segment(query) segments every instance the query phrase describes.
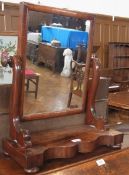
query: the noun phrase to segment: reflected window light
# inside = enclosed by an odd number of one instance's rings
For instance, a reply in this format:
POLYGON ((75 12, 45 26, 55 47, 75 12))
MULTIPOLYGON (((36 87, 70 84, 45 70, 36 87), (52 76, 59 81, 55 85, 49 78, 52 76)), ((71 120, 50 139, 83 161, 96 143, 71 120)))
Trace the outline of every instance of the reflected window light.
POLYGON ((88 32, 89 32, 90 28, 90 20, 86 20, 85 24, 86 28, 85 31, 88 32))
POLYGON ((4 2, 2 0, 1 4, 2 2, 1 7, 2 9, 0 10, 4 11, 4 2))

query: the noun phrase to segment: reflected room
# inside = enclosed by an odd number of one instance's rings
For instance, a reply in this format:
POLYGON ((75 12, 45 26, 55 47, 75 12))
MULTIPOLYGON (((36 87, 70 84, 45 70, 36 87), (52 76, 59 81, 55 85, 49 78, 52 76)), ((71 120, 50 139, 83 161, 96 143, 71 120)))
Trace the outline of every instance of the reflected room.
POLYGON ((82 106, 83 81, 85 69, 86 56, 86 52, 88 40, 88 31, 86 31, 86 21, 82 19, 78 19, 70 17, 63 16, 44 13, 41 12, 29 11, 28 16, 28 27, 27 38, 26 59, 25 82, 24 110, 24 115, 30 114, 48 112, 62 111, 64 110, 83 107, 82 106), (76 73, 77 77, 74 77, 76 73), (32 17, 35 16, 35 18, 32 17))

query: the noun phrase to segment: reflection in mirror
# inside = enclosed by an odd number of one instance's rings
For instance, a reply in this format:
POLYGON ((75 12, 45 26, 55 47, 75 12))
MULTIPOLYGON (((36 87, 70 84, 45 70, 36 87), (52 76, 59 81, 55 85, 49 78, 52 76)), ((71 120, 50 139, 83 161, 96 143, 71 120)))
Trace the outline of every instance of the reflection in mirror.
MULTIPOLYGON (((79 19, 51 14, 33 11, 29 11, 28 16, 28 26, 27 41, 26 58, 25 84, 24 111, 25 115, 29 114, 38 113, 49 112, 60 111, 68 109, 82 107, 82 97, 77 93, 72 93, 70 104, 68 105, 71 91, 71 87, 73 79, 73 75, 75 74, 75 67, 71 65, 72 59, 84 67, 86 59, 86 51, 88 39, 88 32, 86 32, 86 23, 84 19, 79 19), (35 16, 35 18, 32 17, 35 16)), ((83 84, 83 78, 81 82, 83 84)), ((75 89, 78 87, 72 87, 75 89)))

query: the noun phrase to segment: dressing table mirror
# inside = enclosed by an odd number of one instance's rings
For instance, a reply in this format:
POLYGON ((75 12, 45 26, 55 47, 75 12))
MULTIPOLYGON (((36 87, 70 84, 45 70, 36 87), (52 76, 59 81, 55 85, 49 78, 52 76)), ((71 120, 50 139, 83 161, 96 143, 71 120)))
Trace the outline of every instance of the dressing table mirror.
POLYGON ((13 69, 13 81, 11 97, 11 102, 9 115, 10 127, 10 134, 9 138, 3 139, 3 150, 5 154, 11 156, 20 166, 24 168, 25 172, 30 173, 34 173, 40 170, 40 168, 44 165, 45 161, 52 159, 59 159, 72 158, 78 155, 78 153, 83 153, 85 154, 93 151, 100 146, 105 145, 111 147, 116 146, 120 147, 123 139, 123 134, 117 131, 106 130, 103 119, 95 116, 94 105, 94 101, 99 79, 99 62, 97 58, 91 57, 93 41, 94 25, 94 17, 86 13, 51 7, 37 5, 26 3, 21 3, 20 6, 19 32, 18 39, 18 46, 17 55, 11 57, 6 61, 13 69), (27 26, 28 18, 28 14, 30 10, 40 12, 76 18, 80 19, 89 20, 91 24, 90 29, 88 36, 87 56, 85 66, 84 78, 83 85, 82 104, 80 108, 66 108, 65 110, 49 112, 38 113, 25 115, 23 110, 25 94, 25 82, 26 56, 27 36, 28 24, 27 26), (52 119, 52 120, 56 118, 61 120, 62 119, 65 124, 65 118, 71 116, 74 121, 74 114, 81 116, 82 113, 85 117, 85 121, 82 125, 56 128, 47 130, 36 131, 36 127, 38 130, 38 125, 35 124, 35 132, 32 132, 26 128, 27 129, 23 129, 24 124, 28 124, 30 122, 34 122, 43 120, 48 119, 52 119), (90 88, 88 89, 90 67, 94 68, 93 69, 93 76, 90 88))
MULTIPOLYGON (((28 20, 27 42, 26 57, 27 57, 26 62, 26 69, 32 70, 40 74, 39 76, 38 91, 36 98, 34 98, 34 94, 30 93, 25 93, 24 100, 24 109, 23 111, 25 116, 36 113, 57 112, 62 112, 71 109, 67 107, 68 96, 70 89, 71 75, 62 75, 65 59, 64 52, 68 47, 72 52, 72 56, 69 57, 77 61, 80 57, 80 64, 85 64, 86 55, 86 51, 88 43, 88 32, 85 31, 85 20, 66 16, 56 15, 53 14, 34 11, 29 11, 27 18, 28 20), (82 46, 83 54, 82 57, 78 50, 80 45, 82 46), (37 20, 35 22, 34 15, 37 20), (55 41, 56 43, 51 43, 55 41)), ((75 106, 76 104, 76 108, 82 108, 82 98, 77 96, 73 96, 71 104, 75 106)), ((30 90, 34 88, 32 83, 30 83, 30 90)), ((69 66, 71 70, 70 61, 68 66, 69 66)))
MULTIPOLYGON (((71 114, 75 114, 84 112, 86 97, 86 93, 87 85, 88 78, 84 78, 84 94, 81 98, 76 95, 75 103, 77 103, 77 108, 67 108, 68 95, 70 90, 70 78, 65 78, 60 75, 64 63, 63 52, 69 45, 63 42, 63 46, 58 49, 60 54, 58 59, 62 59, 62 63, 56 63, 59 64, 57 71, 59 73, 53 73, 53 71, 47 68, 48 73, 42 71, 45 68, 40 66, 41 74, 39 81, 39 95, 36 100, 32 97, 26 96, 21 96, 21 106, 24 106, 23 111, 21 111, 21 116, 26 120, 43 117, 46 118, 50 116, 62 116, 71 114), (54 96, 55 93, 55 98, 54 96)), ((48 66, 52 65, 49 58, 50 57, 54 58, 53 47, 49 46, 51 40, 44 44, 43 40, 47 41, 46 36, 52 33, 54 28, 49 25, 54 23, 56 19, 62 18, 66 21, 63 28, 61 26, 61 32, 57 35, 66 35, 67 30, 68 26, 70 29, 77 28, 79 20, 86 21, 86 20, 90 21, 90 30, 87 43, 85 43, 87 51, 87 61, 86 77, 88 77, 90 60, 92 49, 93 33, 94 17, 88 14, 80 13, 79 15, 75 12, 71 12, 67 10, 59 10, 54 7, 52 11, 47 7, 39 10, 29 6, 27 8, 28 13, 24 13, 24 20, 27 22, 24 22, 24 28, 20 27, 21 32, 20 43, 24 46, 23 50, 21 54, 24 59, 24 68, 28 68, 27 64, 26 54, 25 56, 27 45, 27 38, 28 28, 32 30, 32 19, 31 15, 36 16, 36 13, 43 13, 44 18, 42 23, 50 26, 41 26, 47 28, 49 34, 46 33, 45 37, 41 38, 41 42, 39 44, 38 53, 37 57, 36 64, 43 63, 45 62, 48 66), (46 59, 47 56, 47 61, 42 61, 46 59), (48 52, 44 51, 48 49, 48 52), (44 56, 46 58, 40 58, 44 56), (74 24, 71 22, 74 21, 74 24), (65 24, 69 22, 69 24, 65 24), (51 29, 52 27, 52 31, 50 31, 51 29), (26 38, 26 43, 25 41, 26 38), (68 20, 69 17, 69 21, 68 20)), ((75 52, 75 45, 74 48, 72 47, 73 52, 75 52)), ((57 37, 55 36, 48 36, 52 38, 57 37)), ((60 30, 59 26, 56 31, 60 30)), ((73 38, 76 42, 77 45, 77 41, 73 38)), ((82 27, 84 31, 84 26, 82 27)), ((71 41, 67 41, 67 43, 69 42, 71 41)), ((85 31, 82 32, 85 33, 85 31)), ((84 25, 84 21, 83 24, 84 25)))

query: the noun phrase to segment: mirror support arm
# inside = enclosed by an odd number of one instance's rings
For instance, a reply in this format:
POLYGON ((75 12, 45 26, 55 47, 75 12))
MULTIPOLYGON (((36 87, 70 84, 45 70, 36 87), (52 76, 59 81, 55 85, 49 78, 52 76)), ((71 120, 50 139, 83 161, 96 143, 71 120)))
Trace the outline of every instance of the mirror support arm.
POLYGON ((21 147, 30 147, 32 145, 31 143, 29 131, 27 130, 22 129, 22 127, 20 125, 20 116, 19 107, 21 102, 19 97, 21 90, 23 76, 21 62, 22 64, 21 58, 18 56, 12 56, 14 57, 5 58, 1 60, 1 64, 5 67, 8 65, 13 68, 13 77, 12 90, 10 102, 10 106, 9 110, 10 110, 9 114, 10 122, 10 137, 14 143, 20 146, 21 147))
POLYGON ((86 114, 86 124, 95 124, 96 117, 95 114, 95 98, 97 90, 99 84, 100 74, 100 62, 98 58, 93 58, 95 57, 91 58, 91 62, 93 70, 93 74, 92 78, 91 87, 89 88, 87 101, 86 114))

